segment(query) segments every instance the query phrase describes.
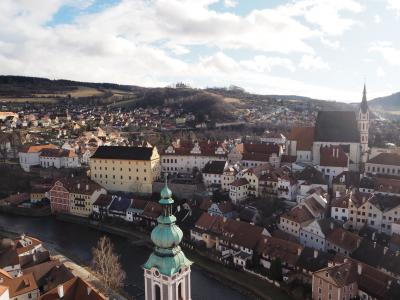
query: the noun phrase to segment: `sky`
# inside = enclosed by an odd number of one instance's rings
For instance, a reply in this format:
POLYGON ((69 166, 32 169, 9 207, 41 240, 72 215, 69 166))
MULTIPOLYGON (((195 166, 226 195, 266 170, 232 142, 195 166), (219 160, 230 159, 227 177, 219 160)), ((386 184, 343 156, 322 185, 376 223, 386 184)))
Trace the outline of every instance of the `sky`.
POLYGON ((154 87, 183 82, 197 88, 239 86, 250 92, 262 94, 294 94, 322 99, 352 102, 361 100, 363 83, 367 83, 368 99, 400 92, 400 0, 299 0, 293 1, 271 0, 22 0, 0 0, 0 75, 21 75, 95 82, 109 82, 154 87))

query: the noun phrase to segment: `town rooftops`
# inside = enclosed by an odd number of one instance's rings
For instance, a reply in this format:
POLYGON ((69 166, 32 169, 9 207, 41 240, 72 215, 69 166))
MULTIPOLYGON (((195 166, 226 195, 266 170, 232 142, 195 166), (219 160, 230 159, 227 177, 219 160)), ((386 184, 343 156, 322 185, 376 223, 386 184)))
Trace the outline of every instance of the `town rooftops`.
POLYGON ((399 196, 395 196, 385 195, 377 193, 378 194, 374 194, 374 196, 368 201, 371 203, 376 207, 383 212, 386 212, 400 205, 400 198, 399 196))
POLYGON ((297 180, 303 180, 310 183, 315 184, 326 184, 326 181, 322 172, 318 170, 312 166, 307 166, 301 171, 297 172, 294 174, 297 180))
POLYGON ((272 259, 280 258, 282 262, 284 262, 290 265, 296 265, 297 262, 304 248, 305 247, 295 242, 290 241, 274 237, 265 237, 261 239, 257 247, 257 252, 263 256, 267 258, 272 259))
POLYGON ((223 174, 225 168, 226 162, 227 161, 209 161, 205 166, 203 169, 203 173, 212 174, 216 174, 220 175, 223 174))
POLYGON ((137 147, 115 146, 99 146, 91 158, 92 159, 107 159, 130 160, 150 160, 152 156, 154 148, 144 147, 137 147))
POLYGON ((37 153, 43 151, 45 149, 58 149, 58 147, 52 144, 44 144, 42 145, 34 145, 25 147, 21 152, 28 153, 37 153))
POLYGON ((60 157, 67 157, 71 158, 72 157, 76 157, 77 155, 74 150, 70 149, 43 149, 41 152, 40 156, 43 157, 51 157, 55 158, 60 157))
POLYGON ((101 194, 93 204, 94 205, 102 207, 107 207, 111 204, 112 200, 113 200, 112 195, 101 194))
POLYGON ((314 217, 310 212, 305 206, 297 206, 288 212, 284 213, 281 217, 297 223, 302 223, 306 222, 311 223, 314 219, 314 217))
POLYGON ((15 299, 17 299, 18 296, 26 294, 34 291, 38 289, 36 282, 32 273, 28 273, 18 277, 10 279, 6 278, 5 277, 2 283, 2 284, 8 287, 9 289, 9 294, 10 298, 15 299))
POLYGON ((360 135, 358 130, 356 116, 354 111, 320 111, 317 117, 315 127, 315 133, 314 140, 317 142, 337 142, 360 143, 360 135))
POLYGON ((341 228, 336 228, 334 231, 329 234, 327 238, 328 242, 341 248, 351 253, 355 251, 359 246, 362 240, 362 238, 356 234, 350 232, 341 228))
POLYGON ((244 186, 250 183, 248 181, 246 178, 240 178, 238 179, 237 179, 231 183, 231 186, 236 187, 244 186))
POLYGON ((394 153, 381 153, 369 160, 368 161, 367 163, 375 164, 388 165, 400 166, 400 154, 394 153))
POLYGON ((43 295, 38 298, 38 300, 57 300, 61 299, 70 300, 105 300, 106 298, 101 294, 92 286, 85 281, 78 277, 75 277, 64 283, 49 291, 43 295))
POLYGON ((320 277, 327 278, 333 281, 333 282, 337 287, 341 287, 349 285, 357 281, 357 265, 351 262, 347 262, 345 263, 325 268, 314 273, 320 277))

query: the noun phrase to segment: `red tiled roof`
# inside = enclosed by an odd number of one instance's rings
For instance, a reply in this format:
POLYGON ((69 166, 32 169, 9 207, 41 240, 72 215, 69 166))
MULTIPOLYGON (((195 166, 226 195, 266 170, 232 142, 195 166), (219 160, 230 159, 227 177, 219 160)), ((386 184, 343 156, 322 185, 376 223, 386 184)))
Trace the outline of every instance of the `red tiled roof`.
POLYGON ((348 167, 349 159, 347 155, 340 146, 336 146, 330 145, 332 146, 324 146, 320 148, 320 166, 339 167, 348 167))
POLYGON ((314 140, 314 132, 315 128, 313 127, 294 127, 289 134, 288 137, 289 140, 293 140, 297 141, 296 149, 302 151, 311 151, 314 140))

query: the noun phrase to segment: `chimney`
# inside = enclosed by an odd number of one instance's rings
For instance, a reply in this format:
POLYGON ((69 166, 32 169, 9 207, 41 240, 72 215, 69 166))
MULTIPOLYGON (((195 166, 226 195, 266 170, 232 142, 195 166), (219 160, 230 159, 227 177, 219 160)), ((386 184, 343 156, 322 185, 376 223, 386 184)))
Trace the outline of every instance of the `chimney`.
POLYGON ((336 198, 339 198, 340 196, 340 192, 338 189, 336 192, 336 198))
POLYGON ((226 217, 223 217, 223 221, 224 223, 228 220, 227 219, 226 217))
POLYGON ((383 253, 385 256, 388 250, 388 247, 385 246, 383 250, 383 253))
POLYGON ((297 255, 300 256, 302 251, 301 247, 300 249, 299 247, 297 250, 297 255))
POLYGON ((61 285, 58 285, 57 288, 57 292, 60 299, 62 299, 64 296, 64 291, 62 283, 61 285))
POLYGON ((333 230, 334 228, 334 223, 332 222, 330 222, 330 229, 333 230))
POLYGON ((376 244, 378 243, 374 242, 373 245, 374 248, 376 248, 376 244))
POLYGON ((361 275, 362 273, 362 265, 363 264, 359 263, 357 265, 357 271, 358 275, 361 275))
POLYGON ((376 233, 374 232, 373 231, 372 237, 372 241, 376 240, 375 239, 375 237, 376 233))
POLYGON ((318 250, 314 249, 314 259, 316 259, 317 258, 319 253, 318 254, 318 250))
POLYGON ((92 290, 92 288, 88 286, 87 289, 87 295, 89 296, 92 290))
POLYGON ((399 256, 399 251, 397 250, 395 254, 397 256, 399 256))
POLYGON ((89 188, 89 184, 86 184, 86 189, 88 192, 89 188))
POLYGON ((77 186, 78 189, 80 189, 80 183, 78 183, 77 186))
POLYGON ((32 258, 34 263, 35 261, 36 263, 37 259, 36 254, 33 254, 32 258))

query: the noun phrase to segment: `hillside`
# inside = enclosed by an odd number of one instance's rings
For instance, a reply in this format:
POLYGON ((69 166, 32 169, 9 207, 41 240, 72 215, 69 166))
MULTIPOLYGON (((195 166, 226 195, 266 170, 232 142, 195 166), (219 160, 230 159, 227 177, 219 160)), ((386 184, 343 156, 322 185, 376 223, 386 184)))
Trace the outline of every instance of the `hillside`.
POLYGON ((372 108, 379 110, 397 112, 395 111, 400 112, 400 92, 396 93, 388 96, 376 98, 368 102, 369 106, 372 108))
POLYGON ((110 83, 94 83, 65 80, 52 80, 44 78, 17 76, 0 76, 0 102, 31 103, 47 104, 68 103, 84 104, 114 108, 130 109, 141 107, 154 107, 165 105, 194 113, 199 120, 207 116, 212 120, 229 120, 237 113, 246 108, 254 108, 268 111, 271 106, 289 106, 297 110, 307 109, 314 110, 346 110, 355 108, 342 102, 328 101, 293 95, 261 95, 249 93, 239 87, 196 89, 181 84, 177 87, 146 88, 133 85, 122 85, 110 83))

